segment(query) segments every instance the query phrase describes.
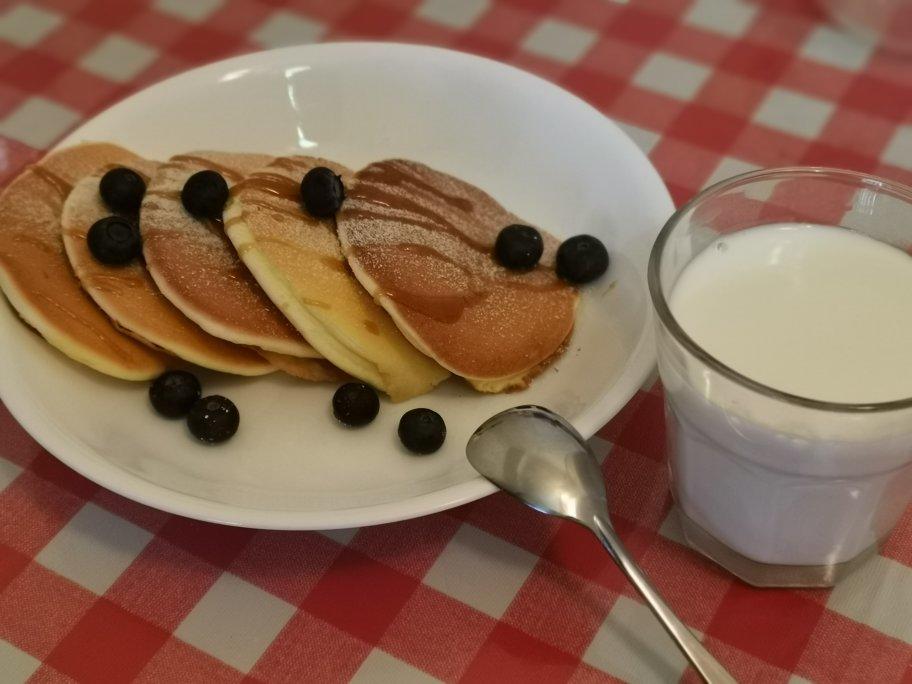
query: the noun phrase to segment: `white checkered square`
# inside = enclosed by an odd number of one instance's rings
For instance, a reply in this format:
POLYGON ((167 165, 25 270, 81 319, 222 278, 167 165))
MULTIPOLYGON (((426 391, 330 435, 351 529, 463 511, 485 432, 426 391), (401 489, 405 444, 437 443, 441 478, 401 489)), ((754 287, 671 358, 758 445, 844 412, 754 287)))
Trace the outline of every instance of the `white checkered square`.
POLYGON ((155 60, 158 54, 156 49, 127 37, 115 34, 108 36, 97 45, 94 49, 84 56, 80 62, 82 68, 91 73, 116 82, 126 82, 132 79, 155 60))
POLYGON ((466 523, 457 532, 425 576, 423 583, 496 618, 501 617, 536 564, 537 558, 533 554, 466 523))
POLYGON ((595 31, 554 19, 543 19, 523 41, 523 48, 528 52, 564 63, 572 63, 580 59, 589 49, 597 39, 597 35, 595 31))
POLYGON ((380 684, 390 682, 398 684, 432 684, 441 681, 379 649, 374 649, 363 662, 358 670, 350 681, 353 684, 380 684))
POLYGON ((0 639, 0 671, 4 684, 21 684, 27 681, 42 663, 37 659, 4 640, 0 639))
POLYGON ((734 0, 696 0, 684 18, 685 22, 694 26, 731 37, 742 36, 756 16, 758 9, 756 5, 734 0))
POLYGON ((151 533, 91 503, 87 503, 40 552, 36 558, 39 563, 97 594, 103 594, 127 568, 153 537, 151 533))
POLYGON ((294 606, 226 571, 219 578, 178 627, 174 632, 177 637, 245 673, 249 671, 296 611, 294 606))
POLYGON ((755 113, 754 120, 759 123, 790 134, 808 138, 814 138, 819 135, 834 111, 834 104, 826 101, 783 88, 772 88, 755 113))
POLYGON ((811 31, 801 49, 801 54, 809 59, 839 68, 854 71, 860 70, 867 62, 873 50, 873 46, 831 26, 821 25, 811 31))
POLYGON ((719 163, 715 170, 705 182, 703 187, 707 187, 718 182, 734 176, 758 169, 758 166, 730 157, 724 157, 719 163))
POLYGON ((711 73, 709 68, 701 64, 665 53, 658 52, 649 57, 635 75, 632 81, 640 87, 670 96, 682 100, 690 100, 694 97, 711 73))
POLYGON ((588 440, 589 445, 599 464, 603 464, 608 455, 613 447, 612 443, 597 436, 594 436, 588 440))
POLYGON ((4 489, 14 480, 20 475, 23 469, 17 465, 3 458, 0 458, 0 490, 4 489))
POLYGON ((812 684, 811 681, 797 675, 792 674, 789 678, 786 684, 812 684))
POLYGON ((658 533, 664 538, 682 545, 688 545, 684 536, 679 515, 676 509, 673 506, 669 511, 658 530, 658 533))
POLYGON ((646 606, 624 596, 620 596, 584 654, 583 659, 588 664, 598 668, 619 679, 640 684, 661 684, 679 681, 686 667, 686 660, 646 606))
POLYGON ((881 157, 884 162, 909 169, 912 169, 912 125, 902 125, 897 128, 893 136, 882 153, 881 157))
POLYGON ((873 557, 854 572, 836 584, 828 600, 828 608, 890 636, 912 644, 912 621, 909 607, 912 607, 912 569, 896 561, 879 555, 873 557))
POLYGON ((648 154, 659 141, 661 136, 655 132, 626 122, 616 121, 617 125, 628 135, 645 154, 648 154))
POLYGON ((0 134, 17 140, 34 148, 46 148, 75 123, 80 118, 73 110, 45 98, 39 96, 29 98, 0 122, 0 134))
POLYGON ((0 39, 19 47, 24 48, 34 46, 42 40, 61 23, 61 16, 48 10, 24 4, 18 4, 6 10, 0 17, 0 39))
POLYGON ((199 22, 208 17, 224 4, 224 0, 156 0, 154 7, 157 11, 174 16, 189 22, 199 22))
POLYGON ((347 545, 358 532, 358 528, 346 528, 342 529, 324 530, 318 532, 343 546, 347 545))
POLYGON ((323 23, 284 11, 278 11, 273 14, 250 34, 253 41, 265 47, 278 47, 315 42, 325 33, 326 27, 323 23))
POLYGON ((490 6, 490 0, 428 0, 424 0, 416 12, 418 16, 429 21, 447 26, 456 29, 465 29, 471 26, 490 6))

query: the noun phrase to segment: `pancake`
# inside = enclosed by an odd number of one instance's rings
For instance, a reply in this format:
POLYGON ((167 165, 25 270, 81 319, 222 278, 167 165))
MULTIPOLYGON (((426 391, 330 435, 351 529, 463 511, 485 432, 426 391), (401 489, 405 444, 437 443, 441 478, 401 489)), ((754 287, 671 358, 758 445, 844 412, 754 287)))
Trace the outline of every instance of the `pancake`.
POLYGON ((347 268, 336 236, 333 219, 314 219, 302 209, 299 199, 299 187, 302 177, 315 166, 327 166, 350 181, 352 173, 331 161, 300 156, 277 159, 248 177, 233 190, 225 212, 226 232, 243 260, 263 289, 314 347, 337 367, 385 392, 396 402, 428 391, 448 376, 446 371, 411 345, 399 331, 387 313, 373 301, 347 268))
POLYGON ((195 152, 187 155, 177 155, 159 167, 151 179, 141 207, 140 228, 147 267, 157 287, 180 311, 210 334, 228 341, 290 356, 315 358, 319 356, 264 293, 242 262, 225 235, 221 222, 197 219, 184 210, 180 197, 185 180, 198 171, 208 169, 220 172, 230 187, 248 172, 266 163, 270 158, 262 155, 209 152, 195 152))
MULTIPOLYGON (((210 335, 184 315, 159 292, 141 259, 119 266, 108 266, 95 259, 88 248, 86 237, 94 222, 112 213, 100 196, 99 183, 108 166, 78 181, 64 204, 62 215, 63 243, 71 265, 84 290, 119 328, 150 345, 164 350, 182 359, 213 370, 242 375, 261 375, 276 370, 269 362, 253 350, 210 335)), ((147 179, 155 172, 158 164, 136 157, 122 160, 116 166, 127 166, 147 179)))
POLYGON ((373 163, 360 171, 347 189, 347 197, 337 217, 338 236, 353 273, 392 318, 406 337, 417 347, 453 373, 462 376, 481 392, 497 392, 522 388, 563 350, 573 328, 578 295, 576 290, 557 278, 552 267, 559 241, 543 231, 544 253, 539 266, 527 272, 509 271, 493 259, 493 247, 499 231, 508 224, 525 223, 477 187, 413 161, 392 160, 373 163))
POLYGON ((303 358, 274 353, 260 350, 260 354, 276 368, 285 373, 300 379, 313 382, 336 382, 351 379, 348 375, 337 368, 327 360, 319 358, 303 358))
POLYGON ((84 144, 52 153, 14 179, 0 195, 0 287, 20 317, 52 345, 72 359, 105 374, 127 380, 146 380, 156 376, 165 370, 169 357, 121 332, 82 289, 70 266, 62 243, 60 218, 64 202, 74 184, 82 177, 105 165, 131 161, 136 157, 126 150, 110 144, 84 144))

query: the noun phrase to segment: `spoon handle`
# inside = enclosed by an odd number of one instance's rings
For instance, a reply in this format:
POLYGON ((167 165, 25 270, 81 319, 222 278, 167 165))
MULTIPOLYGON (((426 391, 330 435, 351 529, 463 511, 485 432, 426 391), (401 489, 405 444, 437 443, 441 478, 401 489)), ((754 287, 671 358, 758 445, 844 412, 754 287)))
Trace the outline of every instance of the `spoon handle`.
POLYGON ((594 532, 620 568, 644 598, 662 625, 703 679, 710 684, 736 684, 735 680, 705 648, 678 617, 671 610, 645 576, 626 550, 609 521, 601 516, 596 516, 594 532))

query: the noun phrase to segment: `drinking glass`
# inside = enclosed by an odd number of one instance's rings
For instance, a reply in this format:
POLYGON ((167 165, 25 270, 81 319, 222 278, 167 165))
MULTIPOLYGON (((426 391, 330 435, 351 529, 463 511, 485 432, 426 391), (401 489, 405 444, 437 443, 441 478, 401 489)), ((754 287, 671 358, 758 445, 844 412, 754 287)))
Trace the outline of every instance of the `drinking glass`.
POLYGON ((665 391, 671 488, 687 543, 750 584, 761 586, 828 586, 876 550, 900 518, 912 497, 912 397, 877 404, 841 404, 796 396, 759 383, 715 359, 682 329, 667 305, 681 270, 720 236, 772 223, 820 224, 858 232, 906 251, 912 250, 912 188, 851 171, 821 168, 787 168, 756 171, 726 180, 703 191, 670 218, 653 246, 648 274, 650 292, 657 315, 658 367, 665 391))

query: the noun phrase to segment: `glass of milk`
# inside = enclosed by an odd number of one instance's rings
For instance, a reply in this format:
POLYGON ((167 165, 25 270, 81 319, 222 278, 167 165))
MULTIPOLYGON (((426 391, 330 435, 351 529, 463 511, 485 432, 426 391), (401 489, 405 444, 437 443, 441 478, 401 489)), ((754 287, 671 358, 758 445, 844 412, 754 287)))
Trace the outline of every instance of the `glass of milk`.
POLYGON ((874 551, 890 532, 912 498, 912 255, 912 188, 849 171, 815 168, 761 170, 724 181, 701 193, 669 219, 652 250, 648 281, 658 320, 658 364, 665 391, 672 490, 688 544, 751 584, 771 586, 828 586, 874 551))

